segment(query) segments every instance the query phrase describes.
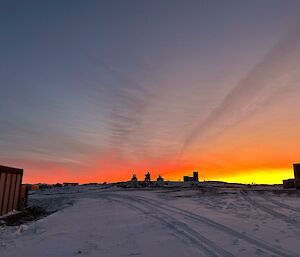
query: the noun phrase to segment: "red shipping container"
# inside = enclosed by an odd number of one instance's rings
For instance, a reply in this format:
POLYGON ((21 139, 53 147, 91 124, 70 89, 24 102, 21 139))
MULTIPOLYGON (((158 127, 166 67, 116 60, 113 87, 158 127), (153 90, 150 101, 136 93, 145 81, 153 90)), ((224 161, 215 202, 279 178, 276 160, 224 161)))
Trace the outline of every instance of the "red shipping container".
POLYGON ((21 204, 21 188, 22 184, 23 170, 21 169, 12 168, 10 167, 0 166, 0 216, 8 213, 13 211, 14 210, 18 210, 22 207, 21 204))

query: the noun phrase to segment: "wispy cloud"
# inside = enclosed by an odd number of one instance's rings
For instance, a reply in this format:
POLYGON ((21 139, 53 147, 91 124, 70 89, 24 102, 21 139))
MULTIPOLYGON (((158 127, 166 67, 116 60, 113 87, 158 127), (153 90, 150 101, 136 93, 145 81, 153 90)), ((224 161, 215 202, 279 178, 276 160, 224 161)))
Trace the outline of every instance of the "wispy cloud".
POLYGON ((272 103, 272 99, 280 95, 294 85, 291 80, 296 76, 300 66, 300 33, 299 26, 294 29, 266 54, 262 61, 255 66, 248 74, 245 78, 240 81, 227 95, 224 99, 208 116, 205 120, 200 122, 187 136, 184 141, 181 150, 181 155, 198 139, 205 135, 213 128, 215 132, 214 136, 221 133, 228 128, 241 122, 257 112, 266 105, 272 103), (214 128, 215 124, 223 123, 218 128, 214 128))

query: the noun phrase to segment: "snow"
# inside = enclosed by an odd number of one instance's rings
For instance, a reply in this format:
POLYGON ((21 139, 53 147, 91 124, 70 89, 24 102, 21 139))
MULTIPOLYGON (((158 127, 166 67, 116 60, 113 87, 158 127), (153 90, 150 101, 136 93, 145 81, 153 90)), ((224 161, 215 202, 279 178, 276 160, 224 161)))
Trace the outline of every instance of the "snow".
POLYGON ((0 257, 7 257, 54 257, 85 256, 121 257, 126 256, 157 257, 230 256, 300 256, 300 201, 299 194, 274 193, 269 190, 253 190, 241 187, 232 188, 220 187, 216 188, 184 189, 121 189, 116 187, 102 186, 79 186, 72 188, 61 188, 33 192, 30 196, 30 204, 44 206, 48 210, 56 212, 40 220, 15 227, 0 227, 0 257))

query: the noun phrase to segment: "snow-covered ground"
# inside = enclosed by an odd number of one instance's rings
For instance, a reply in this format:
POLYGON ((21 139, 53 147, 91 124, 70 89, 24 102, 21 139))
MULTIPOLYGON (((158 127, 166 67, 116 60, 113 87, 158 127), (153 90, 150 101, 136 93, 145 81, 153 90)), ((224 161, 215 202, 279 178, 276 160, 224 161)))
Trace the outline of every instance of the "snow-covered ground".
POLYGON ((135 256, 160 257, 180 257, 207 256, 211 257, 242 256, 277 256, 281 257, 292 256, 300 256, 300 199, 299 194, 277 194, 262 190, 258 191, 236 188, 174 189, 138 190, 99 186, 81 186, 68 189, 54 189, 43 191, 37 191, 30 195, 30 204, 43 206, 52 211, 58 209, 58 211, 40 220, 16 227, 0 227, 0 257, 59 257, 80 256, 115 257, 135 256))

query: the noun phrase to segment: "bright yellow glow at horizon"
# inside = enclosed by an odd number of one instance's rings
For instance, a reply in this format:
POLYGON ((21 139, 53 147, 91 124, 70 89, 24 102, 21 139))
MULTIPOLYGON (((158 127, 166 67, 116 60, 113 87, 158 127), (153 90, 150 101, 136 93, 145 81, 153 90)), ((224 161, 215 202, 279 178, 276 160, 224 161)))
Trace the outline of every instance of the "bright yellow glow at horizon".
POLYGON ((258 184, 282 184, 282 180, 292 178, 294 177, 292 169, 265 169, 263 170, 255 170, 247 172, 248 173, 243 172, 239 172, 237 173, 239 174, 226 177, 218 177, 214 179, 209 179, 212 180, 216 180, 233 183, 238 183, 249 184, 253 183, 258 184))
MULTIPOLYGON (((294 178, 293 169, 288 168, 286 169, 262 169, 250 170, 244 171, 246 170, 237 171, 235 174, 226 176, 216 176, 212 177, 208 176, 203 177, 201 171, 199 169, 199 180, 201 181, 205 180, 206 181, 219 181, 224 182, 233 183, 252 184, 250 183, 259 184, 282 184, 282 181, 286 179, 294 178)), ((176 181, 183 181, 183 175, 192 176, 192 170, 182 172, 178 172, 177 174, 182 174, 182 176, 167 176, 165 180, 176 181)))

